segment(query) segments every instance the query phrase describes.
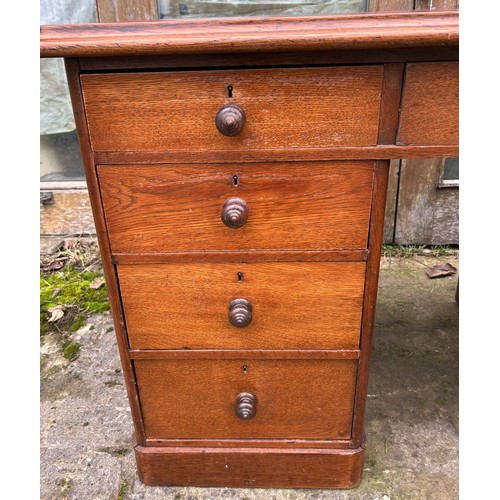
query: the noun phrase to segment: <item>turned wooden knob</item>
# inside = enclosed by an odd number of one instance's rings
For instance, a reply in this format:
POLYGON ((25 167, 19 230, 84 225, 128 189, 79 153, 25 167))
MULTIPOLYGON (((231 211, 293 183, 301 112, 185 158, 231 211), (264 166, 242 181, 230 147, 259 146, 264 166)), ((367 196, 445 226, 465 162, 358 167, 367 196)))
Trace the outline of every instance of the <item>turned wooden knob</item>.
POLYGON ((247 203, 243 199, 239 198, 229 198, 224 204, 222 209, 221 218, 223 222, 227 227, 232 228, 239 228, 243 226, 246 222, 248 218, 249 209, 247 203))
POLYGON ((229 104, 222 107, 217 114, 215 120, 216 126, 220 133, 226 136, 234 136, 240 133, 244 126, 245 122, 245 113, 243 109, 238 106, 233 104, 229 104))
POLYGON ((233 300, 229 305, 229 322, 234 326, 239 328, 243 328, 247 326, 251 323, 252 319, 252 304, 247 299, 239 298, 233 300))
POLYGON ((248 393, 240 393, 236 398, 235 412, 237 416, 243 420, 250 420, 255 416, 256 412, 256 405, 257 401, 255 395, 248 393))

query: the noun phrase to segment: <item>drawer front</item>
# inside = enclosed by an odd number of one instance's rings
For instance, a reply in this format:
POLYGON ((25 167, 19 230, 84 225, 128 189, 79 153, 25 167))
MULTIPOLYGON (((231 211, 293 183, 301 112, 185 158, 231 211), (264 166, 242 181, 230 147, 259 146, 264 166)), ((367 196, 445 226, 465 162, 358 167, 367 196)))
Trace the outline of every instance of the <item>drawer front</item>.
POLYGON ((437 63, 413 63, 407 65, 401 110, 400 124, 397 142, 400 145, 458 145, 459 137, 459 97, 458 93, 459 85, 459 69, 458 62, 441 62, 437 63))
POLYGON ((349 249, 366 248, 367 243, 373 180, 373 162, 285 162, 262 164, 155 165, 151 166, 99 166, 98 173, 112 253, 147 252, 168 252, 212 250, 266 250, 349 249), (226 227, 221 218, 226 201, 235 197, 244 201, 247 209, 246 222, 239 228, 226 227))
POLYGON ((353 67, 243 70, 161 72, 81 75, 81 81, 92 147, 95 151, 208 150, 259 149, 346 146, 367 146, 376 145, 382 82, 382 65, 353 67), (224 136, 216 128, 215 119, 219 109, 228 104, 236 104, 245 111, 245 123, 241 133, 232 137, 224 136), (229 85, 233 88, 231 99, 228 90, 229 85))
POLYGON ((351 434, 357 365, 357 360, 242 360, 135 360, 135 369, 146 434, 147 438, 221 438, 304 438, 349 439, 351 434), (242 416, 249 416, 255 411, 254 417, 246 420, 237 415, 237 409, 242 416), (251 394, 255 399, 245 396, 238 398, 239 394, 251 394))
POLYGON ((232 349, 286 348, 315 349, 358 349, 363 299, 365 272, 365 262, 294 262, 288 263, 215 264, 163 264, 121 265, 117 267, 130 346, 135 349, 227 348, 232 349), (244 299, 251 304, 232 302, 238 299, 244 299))

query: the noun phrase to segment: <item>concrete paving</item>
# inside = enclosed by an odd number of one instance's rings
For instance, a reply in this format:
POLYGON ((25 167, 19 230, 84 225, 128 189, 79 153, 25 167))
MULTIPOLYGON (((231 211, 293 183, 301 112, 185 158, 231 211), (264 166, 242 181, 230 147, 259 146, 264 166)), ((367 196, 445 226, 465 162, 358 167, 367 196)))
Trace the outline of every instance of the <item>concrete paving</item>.
POLYGON ((358 499, 383 500, 406 499, 445 500, 458 498, 458 307, 455 301, 457 275, 430 280, 425 274, 426 268, 442 261, 458 266, 458 256, 436 258, 418 256, 406 259, 386 258, 382 261, 374 345, 366 416, 367 454, 361 486, 352 490, 313 490, 146 487, 137 478, 132 447, 132 425, 110 314, 94 315, 85 326, 72 335, 82 346, 78 358, 71 362, 62 357, 56 334, 41 338, 41 498, 90 500, 127 499, 267 499, 358 499))

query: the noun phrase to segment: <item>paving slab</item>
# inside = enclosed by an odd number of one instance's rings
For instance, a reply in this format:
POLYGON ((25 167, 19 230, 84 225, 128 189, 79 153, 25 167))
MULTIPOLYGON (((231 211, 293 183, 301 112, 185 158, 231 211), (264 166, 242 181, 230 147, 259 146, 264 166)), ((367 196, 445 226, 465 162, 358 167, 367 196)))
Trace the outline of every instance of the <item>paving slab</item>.
POLYGON ((44 256, 53 254, 63 245, 64 239, 62 236, 40 236, 40 256, 44 256))
POLYGON ((57 333, 44 336, 41 343, 41 499, 142 500, 167 499, 233 499, 300 500, 304 499, 445 500, 458 498, 458 306, 455 300, 457 274, 432 280, 425 274, 428 268, 439 262, 448 262, 458 268, 458 255, 440 257, 382 258, 373 353, 366 414, 367 453, 361 485, 351 490, 297 489, 248 489, 145 486, 138 480, 132 446, 132 422, 122 375, 111 314, 93 315, 84 327, 72 334, 72 340, 82 345, 78 357, 70 362, 62 356, 57 333))

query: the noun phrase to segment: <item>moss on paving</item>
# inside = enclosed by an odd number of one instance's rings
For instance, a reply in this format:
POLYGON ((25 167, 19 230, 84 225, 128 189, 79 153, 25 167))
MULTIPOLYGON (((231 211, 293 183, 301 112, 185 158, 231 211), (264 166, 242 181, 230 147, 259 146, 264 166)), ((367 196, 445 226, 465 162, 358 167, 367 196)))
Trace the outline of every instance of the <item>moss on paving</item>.
POLYGON ((83 271, 70 264, 60 270, 48 275, 40 274, 40 335, 56 330, 67 329, 74 332, 85 325, 87 313, 102 313, 110 309, 110 305, 107 290, 105 284, 97 288, 92 288, 91 284, 103 279, 102 270, 90 271, 83 271), (58 305, 62 305, 66 307, 64 320, 52 323, 47 322, 51 315, 47 310, 58 305))
POLYGON ((122 482, 119 488, 117 496, 117 500, 123 500, 125 499, 129 489, 129 487, 128 480, 127 482, 126 480, 122 482))
POLYGON ((81 328, 81 327, 85 325, 86 321, 86 317, 85 314, 78 314, 75 319, 72 325, 69 327, 69 331, 74 332, 81 328))
POLYGON ((64 357, 70 361, 73 361, 77 357, 81 347, 79 343, 75 342, 72 342, 66 345, 63 345, 62 349, 62 353, 64 357))

